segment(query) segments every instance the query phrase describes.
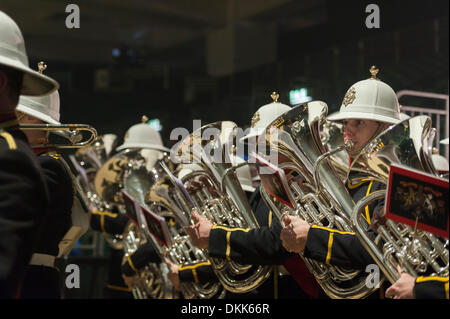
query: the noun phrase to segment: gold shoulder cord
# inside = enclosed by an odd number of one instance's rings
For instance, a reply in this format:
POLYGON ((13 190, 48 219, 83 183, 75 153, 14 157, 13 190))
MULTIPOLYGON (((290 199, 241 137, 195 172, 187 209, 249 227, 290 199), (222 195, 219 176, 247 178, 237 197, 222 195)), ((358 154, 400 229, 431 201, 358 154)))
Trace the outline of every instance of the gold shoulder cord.
POLYGON ((14 139, 11 134, 1 129, 0 130, 0 136, 3 137, 6 141, 10 150, 11 148, 12 150, 17 149, 17 144, 16 144, 14 139))

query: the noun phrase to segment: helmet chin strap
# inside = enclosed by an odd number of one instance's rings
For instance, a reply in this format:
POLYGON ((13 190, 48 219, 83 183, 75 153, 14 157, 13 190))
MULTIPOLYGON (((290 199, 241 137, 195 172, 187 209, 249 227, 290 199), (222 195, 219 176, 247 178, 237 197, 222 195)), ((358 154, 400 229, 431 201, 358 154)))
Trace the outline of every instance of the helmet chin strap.
POLYGON ((368 142, 364 144, 364 145, 357 149, 356 150, 348 151, 348 154, 351 156, 349 157, 355 158, 362 150, 367 145, 377 136, 384 130, 385 125, 386 124, 382 122, 378 122, 378 127, 377 129, 368 141, 368 142))

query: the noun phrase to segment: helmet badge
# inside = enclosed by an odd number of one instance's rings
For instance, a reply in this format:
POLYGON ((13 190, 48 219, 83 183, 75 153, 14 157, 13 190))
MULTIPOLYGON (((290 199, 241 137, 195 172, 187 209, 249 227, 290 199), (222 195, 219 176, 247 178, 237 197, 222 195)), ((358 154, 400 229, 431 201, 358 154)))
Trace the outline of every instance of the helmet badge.
POLYGON ((256 112, 253 116, 251 122, 251 126, 252 128, 259 122, 260 118, 259 112, 256 112))
POLYGON ((346 106, 350 104, 355 100, 356 96, 356 91, 354 87, 351 87, 347 92, 344 97, 342 105, 346 106))

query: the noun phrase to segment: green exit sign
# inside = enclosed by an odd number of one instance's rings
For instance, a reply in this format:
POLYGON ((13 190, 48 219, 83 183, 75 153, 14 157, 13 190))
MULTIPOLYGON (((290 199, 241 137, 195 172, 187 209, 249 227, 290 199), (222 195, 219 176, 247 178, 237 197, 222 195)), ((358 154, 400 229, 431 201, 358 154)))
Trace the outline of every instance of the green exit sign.
POLYGON ((290 91, 289 92, 289 100, 291 105, 301 104, 302 103, 308 102, 312 100, 312 97, 308 95, 308 89, 306 88, 297 88, 299 89, 294 89, 290 91))

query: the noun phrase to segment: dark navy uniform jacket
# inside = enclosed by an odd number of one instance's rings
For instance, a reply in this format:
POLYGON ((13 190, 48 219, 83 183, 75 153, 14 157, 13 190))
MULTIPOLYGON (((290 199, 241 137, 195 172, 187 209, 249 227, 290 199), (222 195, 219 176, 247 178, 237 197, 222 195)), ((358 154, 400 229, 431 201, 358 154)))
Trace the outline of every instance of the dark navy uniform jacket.
MULTIPOLYGON (((41 165, 49 192, 50 201, 49 206, 49 216, 37 241, 37 245, 33 252, 58 257, 59 249, 58 245, 71 226, 71 213, 74 196, 74 189, 71 177, 62 161, 61 155, 56 152, 49 151, 41 154, 38 159, 41 165)), ((53 299, 60 298, 60 270, 54 267, 41 266, 37 265, 30 265, 25 278, 22 289, 21 298, 44 299, 53 299)))
POLYGON ((40 237, 39 230, 40 225, 45 222, 49 200, 47 190, 37 157, 29 146, 25 134, 18 129, 18 123, 16 117, 12 117, 7 120, 0 121, 0 171, 0 298, 18 298, 21 286, 27 267, 36 244, 36 239, 40 237))

